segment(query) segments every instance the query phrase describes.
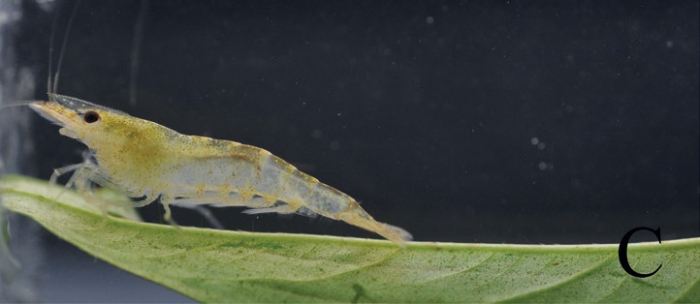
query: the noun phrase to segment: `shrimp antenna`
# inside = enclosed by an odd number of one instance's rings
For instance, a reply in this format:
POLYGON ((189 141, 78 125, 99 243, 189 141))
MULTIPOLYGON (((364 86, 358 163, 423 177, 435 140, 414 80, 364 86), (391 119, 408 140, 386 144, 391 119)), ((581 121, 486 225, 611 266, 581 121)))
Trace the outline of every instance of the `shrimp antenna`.
POLYGON ((38 102, 42 102, 39 100, 25 100, 27 101, 23 101, 13 102, 14 103, 0 105, 0 111, 7 108, 23 106, 27 106, 33 103, 38 102))
POLYGON ((131 106, 137 105, 136 95, 137 85, 138 69, 140 60, 139 56, 140 56, 141 45, 143 38, 145 21, 147 17, 149 8, 149 0, 141 0, 141 4, 133 31, 134 35, 133 35, 130 71, 129 98, 131 106))
MULTIPOLYGON (((78 7, 81 1, 79 0, 74 4, 73 10, 69 19, 61 47, 56 72, 54 76, 53 83, 53 87, 49 87, 49 91, 53 93, 57 93, 57 89, 59 81, 59 77, 64 55, 68 40, 70 31, 77 12, 78 7)), ((51 60, 53 53, 53 48, 56 24, 58 19, 59 18, 55 17, 54 22, 54 27, 52 30, 50 45, 50 60, 49 62, 51 67, 51 60)), ((49 85, 51 85, 51 80, 50 75, 49 77, 49 85)), ((51 75, 51 69, 48 74, 51 75)))
POLYGON ((50 37, 49 48, 48 69, 47 90, 52 93, 56 93, 51 91, 52 89, 52 75, 53 63, 52 63, 54 47, 55 34, 58 23, 58 18, 59 14, 58 13, 60 6, 60 2, 58 2, 54 11, 54 13, 51 31, 50 37))

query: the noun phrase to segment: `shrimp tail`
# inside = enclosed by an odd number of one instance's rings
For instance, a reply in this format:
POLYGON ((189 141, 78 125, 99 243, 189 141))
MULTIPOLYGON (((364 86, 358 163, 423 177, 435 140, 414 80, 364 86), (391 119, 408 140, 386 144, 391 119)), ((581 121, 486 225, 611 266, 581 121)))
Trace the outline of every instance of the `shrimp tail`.
POLYGON ((353 202, 349 208, 338 214, 338 219, 339 219, 349 224, 357 226, 372 232, 376 233, 402 247, 406 247, 406 242, 413 239, 412 235, 407 231, 401 228, 374 220, 365 210, 361 208, 357 202, 353 202))

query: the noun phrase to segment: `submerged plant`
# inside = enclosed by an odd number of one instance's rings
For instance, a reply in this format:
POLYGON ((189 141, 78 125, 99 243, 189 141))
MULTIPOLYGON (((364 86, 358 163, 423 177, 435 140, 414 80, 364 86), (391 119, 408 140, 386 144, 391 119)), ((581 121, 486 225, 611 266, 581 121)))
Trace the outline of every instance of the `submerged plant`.
POLYGON ((405 249, 386 241, 293 234, 240 232, 151 224, 134 220, 132 210, 114 210, 107 216, 76 193, 68 191, 56 198, 54 194, 62 190, 44 182, 17 176, 8 176, 0 181, 6 208, 32 218, 55 234, 85 251, 118 267, 173 289, 198 301, 209 302, 471 302, 498 301, 525 302, 696 302, 700 300, 700 238, 630 245, 628 252, 631 265, 641 271, 652 271, 662 262, 664 267, 654 276, 642 279, 629 276, 620 266, 617 256, 617 245, 507 245, 436 243, 410 242, 405 249))

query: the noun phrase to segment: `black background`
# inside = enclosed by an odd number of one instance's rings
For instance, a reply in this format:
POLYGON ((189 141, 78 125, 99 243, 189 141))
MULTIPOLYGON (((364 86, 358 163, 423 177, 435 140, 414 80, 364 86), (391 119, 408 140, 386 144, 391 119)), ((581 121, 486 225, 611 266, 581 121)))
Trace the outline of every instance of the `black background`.
MULTIPOLYGON (((238 141, 267 149, 323 181, 357 198, 376 219, 410 230, 418 241, 581 244, 618 242, 627 231, 638 226, 660 227, 664 241, 700 235, 699 179, 698 68, 698 1, 617 2, 423 1, 82 1, 78 6, 63 60, 58 92, 123 110, 185 133, 238 141), (134 43, 134 29, 141 27, 142 39, 134 43)), ((45 272, 41 273, 45 298, 50 301, 180 301, 184 300, 103 265, 48 235, 45 272)), ((22 17, 13 29, 18 65, 35 73, 36 98, 45 99, 49 44, 52 28, 56 30, 54 65, 75 1, 46 2, 22 1, 22 17)), ((264 232, 291 232, 379 238, 358 228, 333 220, 272 215, 244 216, 239 207, 213 210, 228 229, 264 232)), ((83 146, 57 134, 57 128, 33 114, 35 154, 29 160, 26 172, 48 179, 52 169, 80 161, 83 146)), ((199 215, 188 210, 174 209, 175 220, 186 225, 208 225, 199 215)), ((162 222, 162 207, 154 204, 140 210, 149 221, 162 222)), ((655 237, 641 233, 631 241, 655 241, 655 237)))
MULTIPOLYGON (((593 4, 585 1, 547 4, 513 1, 442 2, 326 1, 287 2, 265 1, 150 1, 143 25, 136 22, 142 1, 83 1, 77 9, 63 61, 58 92, 113 107, 186 133, 233 140, 265 148, 312 175, 358 199, 375 218, 410 230, 418 241, 540 243, 615 243, 630 229, 638 226, 661 227, 663 239, 698 236, 698 149, 698 1, 593 4), (137 78, 131 76, 134 28, 142 25, 137 78), (135 84, 136 105, 130 103, 131 84, 135 84), (545 146, 532 145, 533 137, 545 146)), ((295 232, 367 237, 377 237, 341 222, 275 215, 241 216, 241 208, 213 209, 228 229, 265 232, 295 232)), ((80 161, 80 145, 58 135, 55 128, 36 116, 38 147, 36 172, 46 179, 53 168, 80 161)), ((19 48, 26 50, 23 60, 37 68, 38 84, 46 81, 52 15, 28 4, 38 17, 31 19, 19 48)), ((74 2, 61 2, 55 47, 60 46, 74 2)), ((201 216, 178 208, 174 218, 185 225, 207 225, 201 216)), ((162 221, 162 208, 154 204, 143 210, 147 220, 162 221)), ((44 87, 37 88, 37 98, 46 98, 44 87)))

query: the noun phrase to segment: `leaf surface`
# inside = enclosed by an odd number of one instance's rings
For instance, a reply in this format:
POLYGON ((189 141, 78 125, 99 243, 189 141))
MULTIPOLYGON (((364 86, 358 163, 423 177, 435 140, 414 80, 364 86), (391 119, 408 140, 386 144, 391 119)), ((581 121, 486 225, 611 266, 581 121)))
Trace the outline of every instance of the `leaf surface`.
POLYGON ((696 302, 700 301, 700 238, 630 245, 628 254, 631 266, 639 273, 651 272, 661 263, 663 267, 653 276, 643 279, 630 276, 620 266, 617 255, 617 245, 499 245, 414 242, 402 249, 387 241, 310 235, 255 233, 184 227, 180 229, 170 226, 139 222, 133 212, 121 204, 106 203, 111 208, 109 217, 96 206, 105 201, 118 202, 124 198, 101 195, 97 201, 68 191, 58 195, 62 188, 50 186, 45 182, 17 176, 6 176, 0 182, 4 207, 32 218, 52 232, 83 250, 120 268, 173 289, 198 301, 209 302, 491 302, 696 302))

